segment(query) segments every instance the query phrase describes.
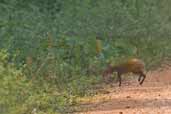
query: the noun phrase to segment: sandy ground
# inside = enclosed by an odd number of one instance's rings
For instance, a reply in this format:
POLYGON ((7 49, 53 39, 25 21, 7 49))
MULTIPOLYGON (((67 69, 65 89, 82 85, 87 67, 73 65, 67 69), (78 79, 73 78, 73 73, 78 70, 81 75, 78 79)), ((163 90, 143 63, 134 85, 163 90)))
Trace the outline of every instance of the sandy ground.
POLYGON ((120 87, 119 88, 117 84, 112 84, 112 87, 106 88, 106 93, 104 92, 103 94, 96 96, 87 102, 82 103, 82 111, 74 114, 171 114, 171 67, 166 67, 162 70, 153 71, 148 73, 147 72, 147 77, 145 81, 142 86, 138 85, 138 83, 137 79, 131 80, 123 80, 122 86, 120 87))

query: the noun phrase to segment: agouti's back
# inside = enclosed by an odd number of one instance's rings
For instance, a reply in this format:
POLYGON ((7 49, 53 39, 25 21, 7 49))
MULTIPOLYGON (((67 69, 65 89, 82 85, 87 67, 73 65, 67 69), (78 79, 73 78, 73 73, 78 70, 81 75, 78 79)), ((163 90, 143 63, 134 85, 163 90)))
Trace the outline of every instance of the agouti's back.
POLYGON ((142 60, 134 58, 135 59, 130 59, 127 61, 121 64, 119 64, 113 67, 115 71, 121 73, 122 74, 131 72, 134 73, 144 72, 145 66, 144 62, 142 60))

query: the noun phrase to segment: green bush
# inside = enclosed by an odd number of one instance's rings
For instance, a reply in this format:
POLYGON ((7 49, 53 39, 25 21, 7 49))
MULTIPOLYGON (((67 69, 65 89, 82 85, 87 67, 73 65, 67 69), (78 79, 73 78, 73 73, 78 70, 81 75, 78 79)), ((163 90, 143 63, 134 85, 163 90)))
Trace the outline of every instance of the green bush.
POLYGON ((65 95, 63 92, 59 92, 56 88, 55 86, 51 86, 47 83, 44 83, 40 86, 36 81, 32 80, 28 80, 26 76, 22 73, 22 70, 18 69, 16 69, 15 65, 11 63, 7 63, 6 57, 7 59, 8 55, 5 51, 0 51, 0 87, 1 85, 0 92, 0 107, 1 105, 0 112, 2 114, 7 114, 5 113, 12 114, 26 114, 36 112, 34 113, 41 114, 57 114, 63 112, 65 112, 65 109, 66 105, 71 105, 67 102, 69 102, 69 98, 66 93, 65 95))

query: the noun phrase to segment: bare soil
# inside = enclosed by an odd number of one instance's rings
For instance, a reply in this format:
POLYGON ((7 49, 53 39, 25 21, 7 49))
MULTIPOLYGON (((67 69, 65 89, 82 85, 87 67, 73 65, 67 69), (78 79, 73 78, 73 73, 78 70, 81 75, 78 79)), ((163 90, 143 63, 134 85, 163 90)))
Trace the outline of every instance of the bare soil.
POLYGON ((171 114, 171 67, 164 67, 166 68, 154 71, 152 71, 147 73, 147 76, 142 86, 139 85, 137 79, 128 80, 124 79, 121 87, 118 87, 118 84, 113 84, 107 87, 105 87, 101 90, 101 94, 99 94, 93 97, 86 101, 82 101, 81 107, 81 112, 77 112, 76 114, 171 114))

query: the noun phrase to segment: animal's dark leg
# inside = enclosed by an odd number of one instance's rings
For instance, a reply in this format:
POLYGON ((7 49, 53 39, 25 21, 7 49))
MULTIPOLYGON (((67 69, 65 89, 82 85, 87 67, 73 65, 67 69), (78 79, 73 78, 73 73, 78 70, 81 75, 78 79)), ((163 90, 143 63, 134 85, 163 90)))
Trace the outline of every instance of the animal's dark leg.
POLYGON ((146 76, 142 71, 141 75, 143 78, 139 84, 142 85, 146 77, 146 76))
POLYGON ((119 72, 118 74, 119 86, 121 86, 121 74, 119 72))
POLYGON ((104 82, 107 83, 107 79, 106 78, 108 75, 105 71, 102 76, 104 82))
POLYGON ((141 77, 142 77, 140 73, 138 80, 140 82, 141 81, 141 77))

